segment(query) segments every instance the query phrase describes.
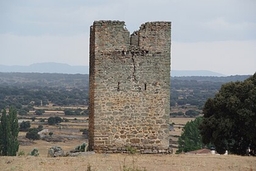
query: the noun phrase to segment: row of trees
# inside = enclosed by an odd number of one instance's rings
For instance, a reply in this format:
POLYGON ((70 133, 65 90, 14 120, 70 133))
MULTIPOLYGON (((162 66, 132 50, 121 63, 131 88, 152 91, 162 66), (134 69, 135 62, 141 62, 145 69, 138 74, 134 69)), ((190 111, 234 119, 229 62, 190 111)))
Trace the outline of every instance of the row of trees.
POLYGON ((204 116, 193 121, 187 123, 184 128, 181 136, 179 139, 179 148, 177 152, 184 152, 199 149, 210 144, 213 145, 218 153, 223 154, 227 149, 230 153, 244 155, 246 154, 248 148, 252 149, 251 154, 256 155, 256 133, 255 135, 256 126, 256 72, 254 75, 244 81, 231 82, 224 84, 214 98, 209 98, 205 104, 203 110, 204 116))
POLYGON ((18 110, 20 114, 25 114, 35 106, 47 105, 50 103, 54 104, 52 105, 63 106, 68 106, 73 105, 71 106, 87 105, 88 101, 88 90, 79 89, 75 88, 69 89, 60 88, 42 87, 35 87, 31 88, 29 87, 25 87, 21 88, 16 86, 9 86, 1 85, 0 83, 0 109, 2 109, 6 107, 7 106, 13 106, 18 110))
POLYGON ((185 105, 187 104, 197 106, 200 110, 204 105, 205 103, 208 98, 213 98, 220 88, 222 84, 232 81, 238 81, 236 80, 242 81, 248 78, 250 76, 240 76, 218 77, 202 77, 194 76, 192 77, 171 77, 171 106, 180 105, 185 105))
POLYGON ((172 117, 184 117, 193 118, 199 116, 200 112, 196 110, 188 110, 184 113, 180 111, 178 112, 173 112, 169 115, 172 117))
POLYGON ((0 127, 0 155, 7 156, 15 156, 19 148, 18 138, 19 128, 17 115, 17 111, 13 108, 10 108, 8 114, 5 109, 4 111, 3 109, 2 113, 0 127))

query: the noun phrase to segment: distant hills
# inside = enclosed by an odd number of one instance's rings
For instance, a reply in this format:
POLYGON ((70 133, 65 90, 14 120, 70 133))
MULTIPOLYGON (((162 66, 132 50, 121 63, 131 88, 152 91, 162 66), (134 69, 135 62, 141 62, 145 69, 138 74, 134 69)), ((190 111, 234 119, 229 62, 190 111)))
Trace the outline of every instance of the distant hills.
POLYGON ((171 72, 171 76, 176 77, 191 76, 217 76, 215 77, 226 76, 223 74, 207 70, 172 70, 171 72))
POLYGON ((31 73, 54 73, 73 74, 88 74, 89 72, 89 66, 72 66, 67 64, 59 63, 38 63, 27 66, 17 66, 19 65, 12 66, 0 65, 0 72, 14 72, 31 73))
MULTIPOLYGON (((32 73, 55 73, 74 74, 89 74, 89 66, 72 66, 67 64, 59 63, 55 63, 49 62, 51 63, 38 63, 27 66, 22 66, 16 65, 12 66, 0 65, 0 72, 13 72, 32 73)), ((218 76, 216 77, 222 76, 226 76, 222 74, 206 70, 172 70, 171 72, 171 76, 175 77, 176 75, 177 77, 184 76, 218 76)))

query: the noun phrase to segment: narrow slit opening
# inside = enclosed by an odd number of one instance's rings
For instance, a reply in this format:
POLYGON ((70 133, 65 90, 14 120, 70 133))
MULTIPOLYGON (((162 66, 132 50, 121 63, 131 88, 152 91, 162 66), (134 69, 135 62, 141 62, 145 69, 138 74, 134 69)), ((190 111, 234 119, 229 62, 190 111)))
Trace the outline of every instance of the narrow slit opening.
POLYGON ((118 82, 117 89, 118 92, 120 89, 120 82, 118 82))
POLYGON ((144 84, 144 90, 148 89, 147 88, 147 84, 145 82, 144 84))

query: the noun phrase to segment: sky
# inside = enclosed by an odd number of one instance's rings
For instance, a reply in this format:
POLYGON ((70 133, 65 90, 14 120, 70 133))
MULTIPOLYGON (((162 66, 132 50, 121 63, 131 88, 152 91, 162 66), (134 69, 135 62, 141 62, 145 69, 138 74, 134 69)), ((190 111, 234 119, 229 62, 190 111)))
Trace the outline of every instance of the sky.
POLYGON ((256 71, 256 0, 144 0, 14 0, 8 1, 4 0, 0 0, 0 65, 30 65, 34 63, 52 62, 65 63, 71 65, 89 65, 89 29, 94 20, 118 20, 125 21, 127 29, 131 32, 138 30, 141 24, 151 21, 172 21, 172 26, 171 33, 172 37, 171 54, 171 68, 174 70, 208 70, 221 73, 227 75, 235 75, 254 74, 256 71))

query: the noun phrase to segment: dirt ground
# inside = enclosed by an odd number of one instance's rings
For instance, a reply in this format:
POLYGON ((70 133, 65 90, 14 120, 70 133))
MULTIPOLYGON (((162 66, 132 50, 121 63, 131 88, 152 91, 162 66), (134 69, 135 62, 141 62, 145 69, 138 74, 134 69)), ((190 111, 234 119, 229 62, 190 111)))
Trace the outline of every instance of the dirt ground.
MULTIPOLYGON (((25 140, 25 144, 20 145, 19 152, 23 151, 25 154, 24 156, 8 157, 0 157, 0 171, 80 171, 230 171, 256 171, 256 157, 250 157, 230 155, 226 156, 220 155, 212 155, 208 154, 203 155, 183 154, 179 155, 175 154, 167 155, 145 155, 136 154, 132 155, 124 154, 91 154, 75 157, 59 157, 55 158, 47 157, 48 149, 53 146, 59 146, 63 149, 65 153, 87 141, 79 130, 81 129, 88 128, 88 123, 87 118, 77 117, 77 119, 72 118, 68 118, 70 121, 66 123, 64 122, 56 126, 50 126, 44 123, 43 125, 45 129, 49 129, 49 131, 53 132, 53 137, 61 135, 62 139, 60 142, 48 142, 43 140, 29 141, 25 139, 25 132, 20 132, 19 137, 25 140), (28 155, 35 147, 39 150, 39 156, 35 157, 28 155)), ((181 133, 182 129, 186 122, 191 120, 191 118, 171 118, 169 123, 174 123, 174 129, 176 130, 170 132, 170 135, 173 140, 174 146, 181 133)), ((37 127, 40 122, 33 122, 31 126, 37 127)))
POLYGON ((35 171, 33 170, 42 171, 59 171, 57 170, 66 171, 256 171, 256 157, 249 157, 230 155, 226 156, 214 155, 185 155, 187 154, 177 155, 174 154, 170 155, 141 155, 137 154, 133 155, 123 154, 90 154, 86 156, 72 157, 63 157, 53 158, 42 156, 35 157, 31 156, 7 157, 0 157, 0 161, 1 171, 35 171))

